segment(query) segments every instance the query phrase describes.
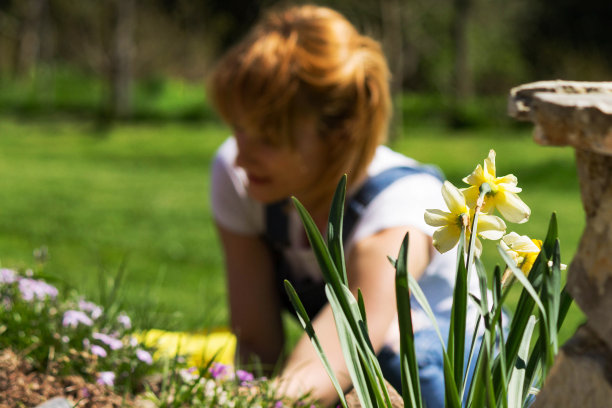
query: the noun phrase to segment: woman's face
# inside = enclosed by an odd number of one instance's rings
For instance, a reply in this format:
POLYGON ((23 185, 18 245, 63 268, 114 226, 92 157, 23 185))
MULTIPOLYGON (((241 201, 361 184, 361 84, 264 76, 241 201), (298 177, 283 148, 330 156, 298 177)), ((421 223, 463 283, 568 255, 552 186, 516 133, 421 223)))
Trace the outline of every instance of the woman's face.
POLYGON ((269 144, 261 136, 250 134, 247 129, 236 128, 235 133, 238 149, 236 164, 246 172, 248 180, 247 185, 247 192, 251 198, 264 203, 271 203, 294 195, 305 205, 314 197, 313 188, 318 182, 322 182, 321 177, 326 165, 326 150, 325 145, 319 136, 316 129, 316 119, 309 117, 299 121, 294 132, 295 146, 284 145, 278 146, 269 144))

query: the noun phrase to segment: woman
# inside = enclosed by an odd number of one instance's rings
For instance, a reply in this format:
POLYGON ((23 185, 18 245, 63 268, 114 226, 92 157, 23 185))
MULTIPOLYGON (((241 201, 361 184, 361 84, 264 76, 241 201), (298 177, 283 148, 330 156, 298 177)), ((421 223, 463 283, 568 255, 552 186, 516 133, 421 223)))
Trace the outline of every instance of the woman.
MULTIPOLYGON (((313 325, 343 389, 351 387, 330 308, 323 291, 322 278, 295 209, 285 200, 294 195, 306 207, 321 231, 325 232, 331 198, 342 173, 348 174, 348 207, 364 194, 369 198, 353 207, 358 208, 344 240, 349 287, 355 294, 359 287, 363 293, 371 341, 388 381, 399 389, 400 380, 398 329, 394 287, 394 271, 386 256, 397 254, 404 234, 410 232, 409 271, 420 283, 438 317, 444 334, 450 310, 456 257, 455 253, 438 254, 432 246, 432 230, 422 218, 426 208, 443 208, 440 179, 413 160, 384 147, 391 108, 388 67, 378 42, 361 34, 340 14, 325 7, 300 6, 267 14, 246 37, 222 58, 211 77, 210 96, 220 115, 232 128, 235 134, 220 147, 213 165, 212 194, 213 211, 225 257, 232 329, 237 336, 241 362, 254 355, 271 368, 283 354, 284 339, 281 313, 288 305, 281 282, 286 277, 295 285, 313 320, 313 325)), ((286 395, 297 395, 309 392, 326 404, 337 400, 337 395, 307 336, 303 335, 284 363, 280 376, 286 395)), ((416 306, 413 312, 423 392, 429 407, 444 406, 444 393, 441 348, 423 311, 416 306)))

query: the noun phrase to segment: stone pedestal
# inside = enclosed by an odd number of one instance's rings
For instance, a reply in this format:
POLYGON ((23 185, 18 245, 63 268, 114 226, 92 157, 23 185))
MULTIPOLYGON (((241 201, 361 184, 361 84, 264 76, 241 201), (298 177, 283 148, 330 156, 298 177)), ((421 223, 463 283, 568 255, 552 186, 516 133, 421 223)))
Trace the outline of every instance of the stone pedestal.
POLYGON ((577 169, 581 187, 582 200, 586 215, 586 226, 576 255, 568 270, 568 290, 587 317, 587 321, 562 348, 558 358, 536 402, 534 407, 612 407, 612 82, 600 82, 543 81, 520 86, 511 90, 508 109, 510 115, 520 120, 532 121, 535 125, 534 140, 541 145, 571 146, 575 149, 577 169))

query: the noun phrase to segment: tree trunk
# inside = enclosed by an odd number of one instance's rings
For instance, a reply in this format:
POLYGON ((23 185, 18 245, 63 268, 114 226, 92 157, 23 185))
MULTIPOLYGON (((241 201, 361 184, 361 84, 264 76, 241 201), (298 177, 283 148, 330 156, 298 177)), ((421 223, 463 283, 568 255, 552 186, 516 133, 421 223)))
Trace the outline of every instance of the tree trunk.
POLYGON ((453 88, 453 97, 455 104, 463 101, 472 95, 473 89, 470 65, 469 60, 469 51, 468 28, 472 5, 472 0, 453 0, 454 18, 453 17, 452 36, 454 57, 453 88))
POLYGON ((135 0, 115 0, 113 5, 114 9, 112 48, 110 65, 111 97, 111 112, 113 117, 118 118, 122 118, 129 117, 132 112, 132 85, 134 49, 135 13, 135 0))
POLYGON ((28 72, 36 66, 40 54, 41 36, 41 31, 44 13, 47 8, 47 0, 28 0, 21 3, 23 18, 21 22, 19 33, 18 44, 15 55, 15 74, 22 75, 28 72))
POLYGON ((380 0, 382 45, 392 74, 391 85, 391 97, 394 103, 393 120, 391 124, 390 135, 392 139, 401 133, 403 125, 401 99, 397 97, 401 96, 404 75, 403 46, 402 13, 402 9, 400 0, 380 0))

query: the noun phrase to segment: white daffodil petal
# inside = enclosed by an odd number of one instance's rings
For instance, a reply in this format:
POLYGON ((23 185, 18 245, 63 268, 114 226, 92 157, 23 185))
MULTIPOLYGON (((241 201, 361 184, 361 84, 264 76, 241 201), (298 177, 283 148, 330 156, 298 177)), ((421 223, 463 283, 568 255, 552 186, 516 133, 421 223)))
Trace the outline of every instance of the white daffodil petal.
POLYGON ((471 208, 475 207, 477 199, 478 199, 479 195, 479 186, 473 186, 471 187, 465 188, 460 190, 463 195, 464 195, 466 203, 467 206, 471 208))
POLYGON ((502 243, 510 247, 517 241, 521 239, 521 236, 517 233, 513 231, 502 237, 502 243))
POLYGON ((479 187, 481 183, 485 181, 484 171, 481 165, 477 165, 474 171, 469 175, 461 180, 467 184, 474 186, 479 187))
POLYGON ((500 245, 507 255, 514 261, 515 265, 519 265, 519 258, 520 258, 518 253, 510 248, 503 240, 503 237, 501 241, 500 240, 500 245))
POLYGON ((516 194, 509 192, 504 192, 504 198, 497 200, 497 208, 503 217, 508 221, 521 224, 528 220, 531 213, 530 209, 516 194))
POLYGON ((424 214, 424 219, 427 224, 431 226, 438 227, 444 226, 452 223, 453 214, 437 209, 427 209, 424 214))
POLYGON ((492 148, 489 152, 488 157, 485 159, 484 164, 484 172, 493 178, 495 178, 496 171, 495 162, 495 157, 496 153, 492 148))
POLYGON ((475 257, 480 258, 480 257, 482 253, 482 245, 481 241, 477 238, 476 237, 475 244, 475 248, 474 253, 475 257))
POLYGON ((449 181, 445 181, 442 188, 442 193, 444 200, 448 207, 451 213, 458 215, 462 213, 466 213, 467 209, 464 195, 462 194, 460 190, 451 183, 449 181))
POLYGON ((433 237, 433 244, 436 249, 441 253, 447 252, 451 249, 458 243, 461 231, 459 227, 449 225, 444 227, 440 228, 434 232, 433 237))
POLYGON ((540 252, 540 248, 527 236, 519 236, 519 238, 513 242, 510 246, 512 249, 520 253, 536 253, 540 252))
POLYGON ((500 185, 515 186, 516 186, 518 182, 517 177, 512 174, 509 174, 502 177, 500 177, 496 178, 496 183, 500 185))
POLYGON ((506 225, 502 219, 496 216, 485 214, 480 214, 478 218, 478 235, 486 239, 493 240, 497 240, 501 238, 504 234, 506 229, 506 225))

